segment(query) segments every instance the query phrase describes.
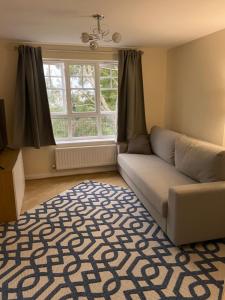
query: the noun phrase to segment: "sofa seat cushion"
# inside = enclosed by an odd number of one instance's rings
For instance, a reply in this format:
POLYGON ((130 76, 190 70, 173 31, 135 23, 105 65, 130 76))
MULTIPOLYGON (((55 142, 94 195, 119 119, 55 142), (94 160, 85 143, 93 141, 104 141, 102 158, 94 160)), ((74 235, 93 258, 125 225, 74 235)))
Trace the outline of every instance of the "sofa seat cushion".
POLYGON ((168 193, 170 187, 175 186, 195 183, 197 182, 179 172, 171 165, 167 163, 158 157, 154 155, 150 155, 132 154, 123 153, 118 155, 118 164, 137 187, 142 193, 150 202, 154 207, 163 217, 167 217, 168 203, 168 193))

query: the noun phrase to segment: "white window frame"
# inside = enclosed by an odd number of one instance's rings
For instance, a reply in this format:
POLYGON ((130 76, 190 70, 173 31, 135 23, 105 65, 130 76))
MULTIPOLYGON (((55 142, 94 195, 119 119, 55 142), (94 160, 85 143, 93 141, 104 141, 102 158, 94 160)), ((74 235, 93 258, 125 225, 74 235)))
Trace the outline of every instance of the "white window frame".
MULTIPOLYGON (((116 108, 115 112, 111 111, 101 111, 100 90, 100 79, 99 64, 118 64, 118 60, 90 60, 52 59, 47 58, 43 60, 43 64, 51 64, 64 63, 64 79, 66 107, 66 113, 61 113, 57 112, 55 113, 51 112, 51 119, 68 119, 69 123, 68 130, 68 137, 64 138, 56 138, 56 143, 61 143, 65 142, 68 143, 70 142, 89 141, 109 140, 116 141, 117 131, 115 135, 101 135, 101 116, 110 116, 110 115, 115 117, 115 124, 117 124, 118 101, 118 97, 117 99, 116 108), (88 64, 94 65, 95 69, 95 91, 96 107, 96 111, 92 112, 72 112, 71 90, 74 89, 70 87, 69 64, 83 65, 88 64), (97 121, 97 129, 98 135, 96 136, 72 137, 72 129, 71 120, 77 117, 96 117, 97 121)), ((110 90, 119 90, 116 88, 110 88, 110 90)), ((91 89, 90 87, 86 89, 91 89)), ((81 89, 84 90, 84 88, 81 89)))

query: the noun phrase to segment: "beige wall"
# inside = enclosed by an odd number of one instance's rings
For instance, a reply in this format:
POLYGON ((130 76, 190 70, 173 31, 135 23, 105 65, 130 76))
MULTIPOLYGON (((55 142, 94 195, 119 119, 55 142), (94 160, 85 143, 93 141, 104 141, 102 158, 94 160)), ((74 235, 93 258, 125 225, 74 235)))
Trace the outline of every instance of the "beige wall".
POLYGON ((0 41, 0 62, 1 60, 0 67, 0 97, 5 98, 6 114, 8 134, 11 141, 12 130, 13 118, 13 105, 15 93, 16 72, 17 60, 17 54, 13 47, 8 43, 3 42, 5 41, 0 41))
MULTIPOLYGON (((166 77, 166 49, 148 48, 144 48, 143 63, 143 69, 144 89, 147 126, 149 130, 151 126, 153 124, 163 125, 164 117, 164 112, 166 77)), ((0 75, 0 96, 4 98, 6 102, 7 119, 8 127, 8 132, 11 140, 12 135, 13 113, 13 107, 15 91, 15 86, 17 59, 17 53, 14 42, 2 41, 0 43, 0 56, 1 60, 0 75)), ((25 175, 31 178, 47 176, 50 174, 54 175, 55 171, 51 168, 54 163, 54 147, 43 147, 42 149, 38 150, 27 148, 23 150, 23 154, 25 170, 25 175)), ((79 48, 70 46, 54 46, 43 46, 43 57, 48 58, 93 59, 116 59, 116 54, 108 53, 93 53, 87 52, 81 53, 70 51, 79 48), (56 51, 47 51, 49 48, 58 50, 56 51)))
POLYGON ((167 77, 167 92, 166 105, 165 124, 170 128, 207 141, 222 145, 225 143, 224 133, 225 117, 225 30, 223 30, 179 47, 172 49, 168 52, 167 63, 168 68, 167 77))
POLYGON ((145 111, 148 131, 149 131, 153 124, 154 125, 164 126, 165 104, 166 82, 167 57, 167 49, 157 48, 143 48, 144 53, 142 61, 143 63, 143 73, 144 87, 145 107, 145 111))
MULTIPOLYGON (((144 48, 143 63, 143 71, 146 117, 148 131, 153 124, 168 127, 195 137, 203 139, 220 145, 225 144, 225 136, 224 132, 225 120, 225 30, 224 30, 170 50, 159 48, 144 48)), ((1 60, 0 75, 0 96, 6 100, 6 107, 8 128, 10 139, 12 135, 13 113, 17 59, 17 51, 14 50, 14 42, 0 41, 0 56, 1 60)), ((32 177, 54 174, 52 167, 54 163, 54 147, 45 147, 40 150, 26 148, 23 152, 25 171, 26 175, 32 177)), ((83 53, 71 52, 75 47, 67 46, 43 46, 43 57, 48 58, 95 59, 116 59, 116 55, 111 53, 83 53), (57 49, 57 51, 46 51, 47 47, 57 49)))

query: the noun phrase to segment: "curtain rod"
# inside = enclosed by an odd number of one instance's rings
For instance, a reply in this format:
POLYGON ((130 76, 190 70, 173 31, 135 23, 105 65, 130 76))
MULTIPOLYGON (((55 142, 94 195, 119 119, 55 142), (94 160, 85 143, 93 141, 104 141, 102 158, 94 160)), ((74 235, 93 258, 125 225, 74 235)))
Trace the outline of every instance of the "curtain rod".
MULTIPOLYGON (((115 49, 114 51, 110 50, 91 50, 87 49, 89 50, 81 49, 72 49, 68 50, 64 49, 56 49, 46 48, 39 46, 42 48, 47 51, 52 52, 67 52, 65 53, 72 52, 76 52, 81 53, 85 52, 94 53, 118 53, 116 52, 120 49, 115 49)), ((15 46, 15 50, 18 50, 19 46, 15 46)))
MULTIPOLYGON (((92 53, 102 53, 107 54, 105 53, 118 54, 116 53, 120 50, 138 50, 134 48, 136 47, 131 48, 125 47, 127 48, 114 48, 114 50, 100 50, 82 49, 63 49, 45 48, 44 46, 40 45, 44 50, 51 52, 62 52, 67 53, 74 52, 81 53, 85 52, 92 53)), ((19 45, 16 45, 15 48, 16 51, 19 47, 19 45)), ((32 43, 29 44, 32 45, 32 43)), ((28 44, 27 42, 26 44, 28 44)))
POLYGON ((46 51, 53 52, 64 52, 66 53, 71 52, 84 53, 82 52, 95 53, 112 53, 116 54, 119 49, 115 49, 114 51, 112 50, 91 50, 87 49, 89 50, 82 49, 84 50, 73 49, 69 50, 68 48, 68 50, 64 49, 45 49, 46 51))
MULTIPOLYGON (((76 49, 67 50, 65 49, 45 49, 46 51, 53 52, 59 52, 57 51, 64 52, 76 52, 81 53, 85 52, 92 53, 108 53, 117 54, 119 50, 138 50, 134 48, 117 48, 113 50, 96 50, 86 49, 88 50, 82 49, 84 50, 78 49, 80 50, 76 49)), ((143 54, 145 52, 141 51, 139 51, 143 54)))

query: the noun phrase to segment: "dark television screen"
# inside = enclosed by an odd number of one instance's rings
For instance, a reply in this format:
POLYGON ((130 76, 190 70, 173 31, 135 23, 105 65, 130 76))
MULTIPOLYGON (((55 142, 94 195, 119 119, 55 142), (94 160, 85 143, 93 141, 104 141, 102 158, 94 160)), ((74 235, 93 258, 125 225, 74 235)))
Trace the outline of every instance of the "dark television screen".
POLYGON ((6 147, 8 142, 7 139, 6 121, 5 112, 4 99, 0 99, 0 150, 2 150, 6 147))

